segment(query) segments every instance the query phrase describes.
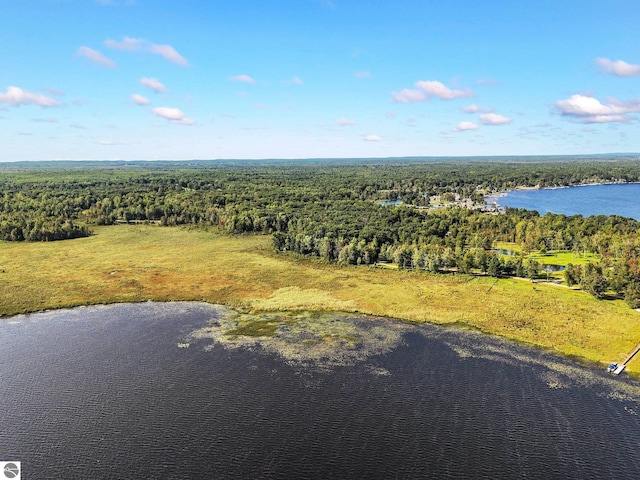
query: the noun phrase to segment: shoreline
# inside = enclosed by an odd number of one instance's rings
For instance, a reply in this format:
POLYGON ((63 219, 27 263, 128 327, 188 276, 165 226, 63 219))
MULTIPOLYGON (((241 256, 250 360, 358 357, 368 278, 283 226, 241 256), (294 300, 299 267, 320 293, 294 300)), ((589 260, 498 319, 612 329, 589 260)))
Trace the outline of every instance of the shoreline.
MULTIPOLYGON (((567 189, 585 187, 613 185, 639 185, 640 181, 635 182, 603 182, 585 183, 573 185, 557 186, 552 187, 530 186, 532 187, 522 186, 490 194, 485 197, 485 206, 496 208, 502 211, 509 206, 499 204, 498 199, 508 196, 511 192, 526 191, 532 191, 555 190, 567 189)), ((563 214, 567 216, 577 215, 590 216, 594 215, 574 214, 563 214)), ((640 222, 640 220, 633 217, 627 217, 633 219, 640 222)))
MULTIPOLYGON (((17 317, 27 317, 36 315, 53 314, 66 311, 74 313, 81 309, 104 308, 119 306, 132 306, 149 304, 158 306, 175 304, 202 305, 213 308, 221 308, 227 310, 230 315, 237 316, 257 317, 264 316, 280 316, 301 315, 305 316, 318 315, 332 315, 356 318, 366 321, 372 321, 379 319, 404 325, 420 326, 424 325, 449 331, 475 332, 488 339, 495 339, 527 347, 584 366, 588 366, 595 369, 602 369, 608 362, 595 361, 577 354, 565 354, 551 347, 501 334, 459 321, 445 324, 427 321, 420 321, 360 311, 328 310, 311 310, 307 311, 293 310, 266 310, 254 312, 244 312, 226 304, 209 302, 205 300, 158 300, 148 299, 140 301, 134 300, 129 302, 87 303, 57 308, 50 308, 11 315, 0 315, 0 323, 6 323, 11 324, 17 317)), ((261 343, 262 339, 267 340, 271 336, 255 335, 244 335, 247 339, 243 344, 261 343)), ((636 380, 640 379, 640 372, 628 369, 624 371, 627 376, 636 380)), ((640 313, 640 308, 634 310, 640 313)), ((179 348, 187 348, 183 346, 179 348)))
MULTIPOLYGON (((224 310, 224 320, 216 322, 218 333, 213 333, 210 327, 205 326, 191 333, 192 340, 210 338, 234 348, 259 344, 270 346, 282 335, 279 331, 276 335, 248 334, 241 334, 239 338, 230 337, 224 340, 224 329, 241 328, 247 323, 264 320, 272 316, 285 318, 296 317, 304 320, 303 323, 315 322, 309 318, 316 316, 348 320, 359 320, 367 322, 384 321, 392 323, 391 334, 401 332, 404 326, 425 327, 440 329, 444 332, 467 334, 474 332, 489 342, 496 341, 530 349, 544 355, 549 355, 572 364, 597 371, 604 371, 602 362, 593 361, 580 356, 563 354, 551 348, 493 333, 462 323, 439 324, 430 322, 417 322, 401 318, 376 315, 364 312, 334 311, 273 311, 244 313, 226 305, 196 300, 175 300, 159 301, 149 300, 141 301, 89 304, 30 312, 9 316, 0 317, 0 321, 8 324, 17 323, 18 316, 25 318, 37 315, 55 314, 67 311, 71 314, 78 314, 86 308, 91 315, 91 309, 97 309, 122 306, 138 306, 149 305, 157 307, 186 305, 191 306, 203 305, 208 308, 224 310)), ((344 348, 345 342, 335 333, 334 320, 325 326, 325 319, 318 328, 314 328, 312 335, 321 335, 317 338, 338 340, 334 348, 344 348), (330 329, 332 334, 323 334, 322 325, 330 329)), ((640 379, 640 372, 625 370, 626 376, 635 381, 640 379)), ((314 352, 310 355, 320 361, 323 357, 317 354, 318 346, 314 344, 314 352)), ((276 324, 285 326, 285 338, 290 336, 286 320, 276 324)), ((328 356, 327 350, 334 341, 318 350, 328 356)), ((189 341, 178 344, 178 348, 189 348, 189 341)), ((353 332, 346 337, 348 345, 353 341, 353 332)), ((297 349, 298 355, 306 356, 304 352, 297 349)), ((354 359, 361 356, 354 353, 354 359)), ((299 346, 305 345, 304 340, 299 346)), ((302 338, 308 338, 305 334, 302 338)))
MULTIPOLYGON (((640 338, 639 314, 621 301, 602 302, 585 293, 512 279, 441 275, 418 272, 356 267, 340 267, 273 253, 269 248, 269 239, 261 236, 230 237, 208 232, 140 225, 99 227, 95 236, 65 242, 0 244, 0 259, 4 273, 0 273, 1 322, 15 315, 84 306, 153 301, 199 301, 221 305, 242 312, 340 311, 435 325, 456 325, 549 350, 564 356, 578 357, 604 365, 623 359, 640 338)), ((640 362, 635 358, 630 371, 640 371, 640 362)))

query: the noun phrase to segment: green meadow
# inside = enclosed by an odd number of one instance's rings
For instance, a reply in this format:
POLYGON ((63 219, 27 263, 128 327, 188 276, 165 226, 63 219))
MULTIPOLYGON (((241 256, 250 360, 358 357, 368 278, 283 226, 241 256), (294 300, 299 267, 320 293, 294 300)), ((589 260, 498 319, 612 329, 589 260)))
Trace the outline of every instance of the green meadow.
MULTIPOLYGON (((558 251, 555 250, 547 252, 532 252, 526 255, 526 258, 535 260, 542 264, 550 264, 562 266, 566 266, 569 264, 580 265, 584 265, 590 262, 598 262, 599 258, 596 254, 590 253, 579 253, 567 251, 558 251)), ((520 254, 522 249, 519 245, 513 242, 496 242, 494 246, 498 249, 510 251, 514 254, 520 254)))
MULTIPOLYGON (((540 265, 543 271, 545 271, 545 266, 566 267, 570 264, 577 265, 585 265, 589 263, 599 263, 600 259, 597 254, 589 253, 580 253, 563 250, 554 250, 546 252, 536 251, 523 254, 520 245, 513 242, 496 242, 495 247, 500 250, 508 251, 513 255, 520 255, 529 260, 537 261, 540 265)), ((551 271, 547 271, 547 279, 551 281, 564 282, 564 270, 551 271)), ((502 258, 507 258, 511 255, 502 254, 502 258)))
MULTIPOLYGON (((272 237, 259 235, 231 236, 214 231, 142 225, 95 227, 93 236, 59 242, 0 242, 0 316, 82 305, 124 302, 194 300, 226 305, 240 312, 257 313, 320 311, 354 312, 420 323, 429 323, 474 329, 534 345, 583 360, 604 363, 622 360, 640 340, 640 314, 621 301, 599 300, 585 293, 560 286, 507 278, 497 280, 491 277, 451 274, 433 274, 384 268, 329 265, 316 260, 275 253, 271 247, 272 237)), ((637 357, 628 366, 628 371, 640 374, 640 361, 637 357)))

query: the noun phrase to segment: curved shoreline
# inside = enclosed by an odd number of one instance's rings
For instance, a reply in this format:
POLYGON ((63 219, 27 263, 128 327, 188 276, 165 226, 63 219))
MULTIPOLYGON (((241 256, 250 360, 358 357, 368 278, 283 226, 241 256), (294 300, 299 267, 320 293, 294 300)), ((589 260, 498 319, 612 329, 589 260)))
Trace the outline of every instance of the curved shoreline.
MULTIPOLYGON (((602 302, 584 293, 511 279, 439 275, 417 272, 331 266, 310 260, 274 254, 268 247, 269 238, 253 236, 232 238, 207 232, 136 225, 98 228, 95 236, 63 243, 21 244, 0 244, 0 261, 5 272, 1 273, 0 292, 2 321, 16 314, 87 305, 157 301, 199 301, 223 305, 241 312, 342 311, 436 325, 457 325, 553 351, 559 354, 605 365, 624 358, 640 338, 638 314, 619 301, 602 302)), ((640 363, 636 359, 629 370, 640 371, 640 363)))
MULTIPOLYGON (((540 472, 562 472, 566 478, 607 478, 612 470, 617 478, 632 478, 637 469, 637 431, 640 408, 640 380, 610 376, 597 365, 578 363, 559 355, 478 333, 429 325, 415 326, 381 318, 360 319, 352 315, 302 314, 277 337, 241 338, 231 334, 237 319, 227 317, 227 309, 202 303, 176 302, 172 304, 124 304, 54 312, 0 325, 6 348, 0 349, 8 409, 3 419, 7 432, 19 432, 4 442, 29 466, 67 478, 97 478, 113 476, 115 464, 122 479, 131 474, 131 458, 147 461, 136 473, 137 477, 183 476, 197 460, 204 466, 188 477, 259 478, 265 472, 287 478, 305 473, 310 459, 319 459, 317 472, 339 455, 345 465, 354 465, 354 453, 371 470, 365 477, 434 477, 432 466, 418 476, 412 463, 441 465, 445 457, 452 463, 435 476, 448 477, 464 452, 477 456, 474 465, 482 465, 489 444, 493 470, 485 478, 538 477, 540 472), (259 468, 248 474, 229 469, 253 461, 259 468), (576 457, 585 468, 574 476, 576 457), (173 469, 187 455, 184 468, 173 469), (278 473, 272 466, 274 459, 279 459, 278 473), (380 452, 387 452, 388 458, 381 462, 380 452), (65 448, 61 457, 61 434, 65 448)), ((358 479, 364 469, 359 465, 344 477, 358 479)), ((457 475, 461 478, 478 478, 477 471, 457 475)))
MULTIPOLYGON (((208 323, 187 334, 181 342, 176 344, 178 348, 189 348, 191 344, 209 340, 231 349, 247 347, 251 349, 257 345, 280 356, 290 365, 307 366, 313 365, 321 369, 328 369, 338 366, 346 366, 365 360, 370 356, 389 352, 401 344, 401 335, 413 328, 426 327, 425 335, 438 337, 461 357, 484 357, 495 360, 495 354, 510 356, 516 361, 545 365, 549 370, 581 384, 586 378, 575 369, 586 368, 594 372, 602 371, 602 364, 576 356, 562 354, 552 349, 483 331, 464 324, 451 324, 417 323, 405 319, 385 317, 364 313, 332 311, 322 312, 267 312, 260 314, 244 314, 225 305, 198 301, 167 301, 163 302, 148 300, 141 302, 85 305, 27 313, 3 318, 8 324, 17 323, 32 316, 40 316, 65 314, 65 319, 92 314, 92 309, 148 306, 157 309, 165 315, 175 314, 175 308, 209 308, 217 313, 215 322, 208 323), (269 322, 274 319, 277 325, 273 335, 260 333, 233 335, 234 331, 254 322, 269 322), (358 322, 369 322, 367 328, 370 332, 358 326, 358 322), (532 355, 542 355, 535 361, 532 355), (477 336, 482 337, 479 345, 477 336)), ((622 389, 640 387, 613 379, 609 380, 606 375, 599 379, 594 377, 592 381, 612 383, 622 389)), ((638 372, 627 372, 633 381, 640 379, 638 372)), ((549 388, 559 388, 551 383, 549 388)))
MULTIPOLYGON (((0 322, 11 323, 19 318, 39 315, 54 314, 66 311, 76 314, 79 310, 97 308, 106 308, 118 306, 132 306, 150 304, 155 306, 184 304, 191 305, 205 305, 210 308, 226 310, 226 315, 231 315, 235 320, 234 327, 243 326, 242 320, 238 323, 237 319, 244 315, 245 319, 285 316, 301 316, 326 315, 340 317, 346 317, 368 321, 380 319, 390 322, 397 322, 397 328, 402 330, 402 325, 427 326, 461 332, 475 332, 488 339, 493 339, 527 347, 560 358, 597 369, 601 368, 605 364, 574 354, 565 354, 551 347, 504 335, 472 325, 461 322, 443 324, 434 322, 418 322, 409 319, 394 317, 359 311, 321 310, 299 311, 265 311, 248 313, 240 311, 229 305, 198 300, 148 300, 142 301, 85 304, 26 312, 7 316, 0 315, 0 322)), ((236 346, 249 346, 269 340, 270 335, 253 334, 247 334, 244 341, 240 341, 236 346)), ((220 334, 212 335, 211 339, 220 342, 225 329, 230 330, 229 322, 226 322, 220 334)), ((201 333, 193 332, 194 338, 207 338, 209 328, 204 328, 201 333)), ((640 372, 626 369, 625 373, 631 378, 640 379, 640 372)), ((181 348, 188 348, 189 343, 177 345, 181 348)), ((635 310, 640 314, 640 309, 635 310)))
MULTIPOLYGON (((518 187, 490 194, 485 197, 485 206, 497 208, 502 211, 509 206, 500 204, 498 199, 503 198, 514 192, 529 191, 562 190, 566 190, 574 188, 586 187, 609 186, 636 185, 640 185, 640 182, 598 182, 594 183, 585 183, 573 185, 546 187, 535 186, 531 187, 518 187)), ((614 213, 606 214, 570 213, 552 212, 567 216, 581 215, 586 217, 599 215, 612 216, 616 215, 625 217, 627 215, 622 215, 614 213)), ((524 208, 527 210, 536 210, 535 208, 515 207, 516 208, 524 208)), ((640 222, 640 218, 630 217, 628 217, 640 222)))

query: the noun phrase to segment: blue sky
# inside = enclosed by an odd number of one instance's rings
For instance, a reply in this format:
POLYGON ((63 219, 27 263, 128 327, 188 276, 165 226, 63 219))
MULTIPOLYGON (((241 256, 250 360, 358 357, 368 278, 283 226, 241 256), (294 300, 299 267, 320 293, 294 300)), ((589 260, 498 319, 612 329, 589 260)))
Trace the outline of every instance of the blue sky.
POLYGON ((640 151, 640 3, 636 0, 498 0, 398 1, 378 0, 182 0, 4 0, 0 6, 0 161, 42 160, 280 158, 573 154, 640 151))

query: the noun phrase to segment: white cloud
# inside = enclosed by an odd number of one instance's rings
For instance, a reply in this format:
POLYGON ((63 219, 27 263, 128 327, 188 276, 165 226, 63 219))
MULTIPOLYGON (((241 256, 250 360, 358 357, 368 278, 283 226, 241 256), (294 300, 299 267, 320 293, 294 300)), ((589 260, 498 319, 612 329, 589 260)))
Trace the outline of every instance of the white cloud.
POLYGON ((459 132, 471 130, 475 130, 479 127, 477 125, 471 122, 466 121, 462 121, 464 122, 461 122, 456 126, 454 130, 459 132))
POLYGON ((392 93, 394 101, 401 103, 422 102, 434 97, 437 97, 444 100, 451 100, 459 98, 465 98, 474 97, 475 95, 470 89, 451 89, 438 81, 418 81, 415 85, 416 89, 404 89, 401 91, 392 93))
POLYGON ((185 125, 193 125, 195 122, 191 119, 187 118, 184 113, 180 110, 176 108, 166 107, 156 107, 151 111, 156 115, 163 118, 167 119, 171 123, 185 125))
POLYGON ((297 76, 292 79, 284 82, 285 84, 290 85, 296 85, 300 86, 304 85, 304 82, 297 76))
POLYGON ((607 74, 624 77, 640 75, 640 65, 635 65, 619 60, 613 61, 607 58, 598 58, 594 61, 600 67, 601 71, 607 74))
POLYGON ((188 65, 188 61, 177 52, 172 46, 168 45, 163 45, 151 44, 149 47, 149 51, 159 55, 170 61, 179 65, 188 65))
POLYGON ((336 120, 336 124, 342 127, 347 126, 351 126, 356 125, 356 122, 352 120, 345 118, 340 118, 336 120))
POLYGON ((361 79, 369 78, 372 76, 371 72, 367 71, 359 71, 354 74, 354 75, 356 78, 361 79))
POLYGON ((462 108, 462 111, 466 113, 486 113, 491 111, 490 109, 486 109, 479 106, 475 104, 471 104, 462 108))
POLYGON ((392 93, 394 101, 398 103, 403 103, 420 102, 428 100, 426 96, 423 92, 416 90, 408 89, 404 89, 399 92, 394 92, 392 93))
POLYGON ((6 93, 0 93, 0 104, 5 103, 14 106, 29 105, 33 104, 44 108, 53 107, 61 105, 61 102, 41 94, 34 93, 26 91, 18 87, 12 86, 8 86, 6 93))
POLYGON ((491 126, 510 124, 512 121, 512 119, 505 116, 493 113, 485 113, 487 114, 480 115, 479 119, 482 124, 487 125, 493 125, 491 126))
POLYGON ((477 113, 481 111, 482 109, 478 106, 474 104, 471 104, 471 105, 463 107, 462 110, 466 113, 477 113))
POLYGON ((100 52, 85 46, 80 46, 77 52, 77 55, 88 59, 95 63, 103 66, 109 68, 114 68, 116 65, 114 61, 106 57, 100 52))
POLYGON ((454 90, 450 89, 440 82, 436 81, 420 81, 415 84, 416 86, 427 94, 433 96, 446 100, 450 100, 458 98, 467 98, 475 96, 473 92, 467 89, 454 90))
POLYGON ((376 135, 367 135, 363 137, 364 142, 365 141, 376 142, 383 140, 382 139, 380 136, 376 135))
POLYGON ((130 37, 125 36, 122 41, 119 42, 111 39, 105 41, 104 44, 108 47, 114 49, 125 51, 143 51, 144 47, 147 42, 141 39, 137 39, 130 37))
POLYGON ((130 98, 138 105, 147 105, 151 103, 150 100, 143 96, 138 94, 132 94, 130 98))
POLYGON ((157 93, 166 92, 166 88, 158 79, 145 77, 139 80, 139 83, 144 86, 151 89, 157 93))
POLYGON ((31 121, 38 123, 58 123, 59 121, 57 118, 53 117, 48 117, 44 118, 33 118, 31 121))
POLYGON ((179 65, 187 66, 190 63, 170 45, 165 45, 155 44, 143 39, 139 39, 125 36, 120 42, 109 39, 104 42, 105 45, 110 48, 123 51, 136 52, 145 52, 159 55, 167 60, 179 65))
POLYGON ((44 90, 55 96, 64 96, 65 94, 65 92, 56 88, 52 87, 45 87, 44 90))
POLYGON ((248 75, 244 74, 240 74, 235 76, 229 77, 229 81, 250 84, 254 84, 255 80, 251 77, 248 75))
POLYGON ((608 104, 603 104, 596 98, 579 94, 575 94, 568 99, 556 101, 555 104, 561 115, 573 118, 583 123, 598 123, 627 122, 631 120, 627 113, 640 113, 640 100, 624 102, 614 99, 610 99, 608 104))

